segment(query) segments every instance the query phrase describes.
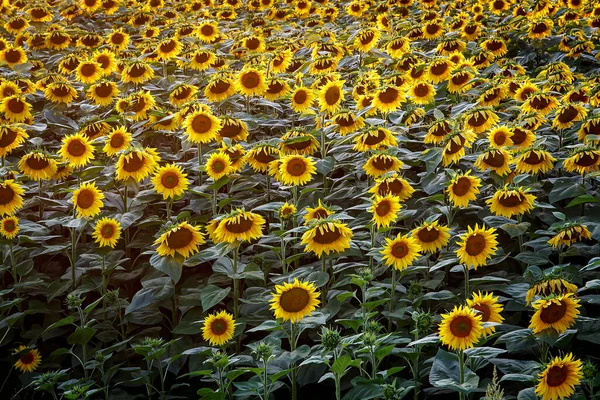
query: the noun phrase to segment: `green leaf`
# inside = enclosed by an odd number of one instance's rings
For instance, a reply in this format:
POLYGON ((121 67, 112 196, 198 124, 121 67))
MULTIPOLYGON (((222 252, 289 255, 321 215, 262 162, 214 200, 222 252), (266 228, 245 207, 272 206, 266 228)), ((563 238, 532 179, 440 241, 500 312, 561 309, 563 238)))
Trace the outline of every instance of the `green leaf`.
POLYGON ((78 327, 67 339, 68 344, 77 344, 83 346, 87 344, 96 333, 96 329, 91 327, 78 327))
POLYGON ((529 265, 546 265, 549 261, 547 258, 539 253, 527 252, 523 252, 518 254, 514 257, 517 260, 529 265))
POLYGON ((464 394, 470 394, 477 390, 479 383, 479 377, 465 366, 464 377, 464 382, 460 384, 460 372, 458 356, 453 353, 447 352, 439 348, 430 371, 429 380, 432 386, 441 388, 445 388, 460 392, 464 394))
POLYGON ((136 310, 169 298, 174 295, 174 288, 171 279, 166 277, 162 277, 142 282, 142 288, 135 294, 125 312, 126 315, 136 310))
POLYGON ((553 187, 548 196, 549 202, 552 204, 556 203, 561 200, 569 198, 575 198, 582 195, 586 194, 586 190, 584 186, 579 183, 579 178, 562 177, 555 180, 553 187))
POLYGON ((571 201, 569 203, 566 207, 568 208, 571 207, 581 204, 588 203, 594 203, 600 201, 600 199, 596 197, 586 194, 579 196, 571 201))
POLYGON ((362 362, 358 359, 353 359, 348 355, 344 355, 336 359, 329 369, 335 374, 339 375, 340 377, 345 375, 348 371, 348 368, 353 367, 358 368, 362 362))
POLYGON ((182 272, 183 260, 181 262, 176 258, 168 256, 160 256, 154 253, 150 259, 150 264, 156 269, 167 274, 176 284, 180 280, 182 272))
POLYGON ((62 319, 48 326, 44 332, 45 333, 49 332, 53 330, 62 326, 73 324, 73 316, 69 316, 67 317, 62 319))
POLYGON ((203 310, 207 311, 214 306, 223 300, 228 295, 231 290, 230 286, 226 288, 221 288, 217 286, 213 285, 207 285, 202 289, 201 294, 201 301, 203 310))

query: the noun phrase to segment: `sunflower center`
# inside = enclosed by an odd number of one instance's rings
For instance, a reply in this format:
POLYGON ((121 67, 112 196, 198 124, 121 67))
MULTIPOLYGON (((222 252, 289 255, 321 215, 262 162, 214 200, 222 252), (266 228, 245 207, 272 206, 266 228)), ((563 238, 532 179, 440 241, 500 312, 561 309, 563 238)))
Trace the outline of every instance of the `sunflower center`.
POLYGON ((499 203, 506 207, 513 208, 513 207, 517 207, 523 203, 525 199, 525 197, 520 194, 510 194, 505 196, 501 196, 498 201, 499 201, 499 203))
POLYGON ((537 96, 532 99, 530 103, 533 109, 542 110, 546 108, 550 103, 550 100, 544 97, 541 97, 537 96))
POLYGON ((452 190, 455 195, 459 196, 463 196, 469 192, 471 188, 471 182, 469 178, 463 176, 458 179, 452 186, 452 190))
POLYGON ((497 152, 493 151, 495 152, 490 152, 485 155, 483 159, 484 162, 488 165, 494 168, 499 168, 503 166, 504 164, 504 157, 502 153, 501 152, 497 152))
POLYGON ((449 125, 445 121, 444 123, 436 125, 431 131, 430 133, 435 136, 442 137, 449 133, 450 129, 449 125))
POLYGON ((465 249, 467 253, 471 256, 476 256, 482 253, 486 246, 486 240, 484 236, 480 234, 474 234, 468 238, 465 245, 465 249))
POLYGON ((595 135, 600 135, 600 122, 590 121, 590 124, 584 128, 584 130, 587 136, 588 135, 592 134, 595 135))
POLYGON ((129 73, 128 73, 131 77, 136 78, 143 76, 145 74, 146 70, 143 65, 137 64, 133 64, 129 69, 129 73))
POLYGON ((329 214, 326 209, 321 208, 314 211, 313 212, 313 219, 319 219, 326 218, 330 215, 329 214))
POLYGON ((280 82, 275 81, 277 82, 272 82, 269 86, 267 92, 271 94, 276 94, 282 91, 284 87, 284 85, 280 82))
POLYGON ((504 145, 507 139, 506 134, 504 131, 499 131, 501 132, 497 132, 494 136, 494 140, 497 145, 500 146, 504 145))
POLYGON ((166 172, 161 178, 161 183, 165 188, 170 189, 171 189, 177 186, 179 182, 179 178, 175 173, 171 172, 166 172))
POLYGON ((134 101, 132 105, 132 110, 137 113, 142 112, 145 108, 147 103, 144 97, 137 97, 134 101))
POLYGON ((113 237, 115 231, 114 227, 110 224, 107 224, 103 226, 100 232, 102 237, 105 239, 109 239, 113 237))
POLYGON ((450 324, 450 330, 453 336, 461 338, 466 337, 470 335, 472 330, 472 322, 470 318, 465 316, 458 316, 453 319, 450 324))
POLYGON ((307 99, 307 93, 303 90, 299 90, 301 91, 296 92, 293 99, 296 104, 303 104, 307 99))
POLYGON ((16 226, 14 221, 9 219, 10 220, 5 220, 3 224, 3 229, 7 232, 12 232, 15 230, 16 226))
POLYGON ((484 125, 486 123, 488 119, 487 115, 483 114, 476 114, 469 118, 468 123, 471 126, 476 127, 480 127, 484 125))
POLYGON ((301 159, 292 159, 292 160, 288 162, 286 170, 290 175, 298 177, 298 176, 302 176, 305 172, 307 168, 305 161, 301 159))
POLYGON ((216 160, 211 166, 212 171, 213 171, 217 173, 221 173, 225 170, 225 166, 224 162, 220 160, 216 160))
POLYGON ((370 43, 374 38, 374 36, 375 36, 373 32, 364 32, 360 39, 361 44, 366 45, 370 43))
POLYGON ((245 216, 241 216, 236 222, 228 221, 226 222, 225 227, 229 232, 240 234, 240 233, 244 233, 248 231, 252 228, 253 224, 253 218, 246 218, 245 216))
POLYGON ((95 65, 91 64, 84 64, 81 68, 81 74, 86 77, 90 77, 94 75, 96 73, 96 69, 95 65))
POLYGON ((307 138, 307 139, 285 145, 285 147, 289 148, 290 149, 299 151, 302 150, 309 148, 311 145, 311 140, 307 138))
POLYGON ((144 157, 143 157, 138 154, 134 152, 135 153, 132 153, 130 157, 126 159, 125 160, 123 164, 123 169, 128 172, 132 173, 137 171, 141 169, 145 164, 145 160, 144 157))
POLYGON ((231 85, 227 82, 222 80, 217 80, 214 84, 210 86, 210 91, 215 94, 220 94, 224 93, 228 91, 231 85))
POLYGON ((386 170, 390 169, 393 165, 393 161, 391 158, 383 157, 375 157, 372 163, 372 165, 376 168, 380 170, 386 170))
POLYGON ((289 313, 300 312, 309 304, 310 298, 309 294, 306 289, 301 288, 297 288, 295 287, 281 294, 279 302, 280 307, 285 311, 289 313))
POLYGON ((84 144, 81 141, 77 140, 72 140, 67 147, 67 151, 71 156, 78 157, 82 156, 85 152, 86 148, 84 144))
POLYGON ((524 158, 524 162, 530 165, 536 165, 541 163, 545 161, 545 155, 541 154, 541 156, 532 151, 528 154, 528 156, 524 158))
POLYGON ((95 93, 98 97, 105 98, 111 96, 112 92, 112 86, 108 83, 101 83, 95 87, 95 93))
POLYGON ((425 84, 421 83, 415 87, 414 92, 417 97, 424 97, 428 95, 429 93, 429 87, 425 84))
POLYGON ((480 312, 481 317, 481 321, 483 322, 487 322, 491 316, 491 312, 490 307, 486 304, 477 304, 470 307, 480 312))
POLYGON ((27 166, 34 170, 42 170, 48 167, 49 163, 45 158, 32 156, 33 157, 28 157, 26 161, 27 166))
POLYGON ((204 115, 199 115, 194 117, 191 124, 192 128, 195 132, 204 134, 210 131, 212 127, 212 121, 208 116, 204 115))
POLYGON ((575 163, 576 165, 584 167, 588 167, 596 164, 598 160, 600 157, 598 154, 594 153, 583 153, 575 163))
POLYGON ((21 363, 25 365, 29 365, 33 363, 34 361, 34 356, 32 352, 30 351, 29 351, 20 358, 21 363))
POLYGON ((118 45, 122 44, 124 40, 124 35, 120 33, 114 33, 111 38, 112 43, 118 45))
POLYGON ((123 135, 119 134, 114 134, 111 138, 110 142, 110 146, 113 148, 119 148, 125 143, 125 139, 123 135))
POLYGON ((196 62, 202 64, 206 62, 210 59, 209 54, 205 52, 203 52, 195 55, 195 58, 194 58, 196 62))
POLYGON ((571 106, 570 106, 564 110, 559 114, 558 119, 561 123, 567 123, 572 121, 579 115, 578 111, 575 107, 571 106))
POLYGON ((178 100, 184 100, 188 98, 190 96, 191 92, 191 88, 187 87, 181 87, 178 91, 178 92, 174 94, 174 98, 178 100))
POLYGON ((193 240, 193 235, 191 231, 186 228, 179 228, 178 230, 170 232, 166 240, 167 244, 170 249, 179 249, 184 248, 190 244, 193 240))
POLYGON ((402 181, 395 179, 389 182, 383 182, 379 185, 378 192, 379 196, 383 196, 389 193, 393 194, 394 195, 399 195, 403 190, 404 186, 402 182, 402 181))
POLYGON ((322 233, 317 227, 313 240, 320 244, 330 244, 336 241, 342 236, 340 230, 336 227, 332 230, 327 230, 324 228, 322 233))
POLYGON ((391 205, 388 200, 383 200, 377 205, 375 210, 377 215, 381 217, 386 216, 391 210, 391 205))
POLYGON ((16 50, 10 49, 6 51, 5 52, 5 58, 8 63, 17 63, 21 58, 21 53, 16 50))
MULTIPOLYGON (((521 92, 520 96, 522 100, 523 100, 527 99, 530 95, 534 93, 536 91, 532 88, 526 88, 521 92)), ((534 99, 533 101, 535 101, 534 99)))
POLYGON ((382 130, 377 130, 377 134, 375 135, 367 134, 365 140, 364 138, 364 143, 367 145, 371 146, 376 145, 380 143, 386 138, 386 133, 382 130))
POLYGON ((25 20, 21 18, 19 18, 10 22, 9 24, 12 29, 18 30, 22 28, 25 24, 25 20))
POLYGON ((433 242, 437 240, 439 236, 439 231, 434 228, 430 229, 424 228, 418 231, 417 236, 420 241, 425 243, 429 243, 433 242))
MULTIPOLYGON (((491 51, 495 51, 501 49, 503 46, 503 42, 492 40, 487 43, 487 49, 491 51)), ((501 4, 503 5, 504 3, 502 2, 501 4)))
POLYGON ((69 38, 69 37, 58 32, 51 35, 51 41, 53 44, 60 45, 64 44, 69 38))
POLYGON ((60 85, 52 90, 52 94, 57 97, 66 97, 70 92, 68 87, 64 85, 60 85))
POLYGON ((201 34, 208 37, 212 36, 214 32, 214 29, 212 25, 203 25, 201 29, 201 34))
POLYGON ((541 315, 540 313, 540 318, 544 323, 551 324, 555 323, 561 320, 565 316, 567 309, 567 305, 563 303, 555 304, 557 303, 552 302, 549 306, 542 308, 541 315))
POLYGON ((252 37, 248 39, 247 39, 245 43, 246 47, 250 50, 256 50, 260 45, 260 41, 258 38, 252 37))
POLYGON ((211 332, 215 335, 222 335, 226 333, 228 326, 228 322, 221 318, 218 318, 212 321, 210 328, 211 332))
POLYGON ((93 204, 95 199, 95 197, 94 193, 89 190, 85 189, 81 191, 80 191, 77 197, 77 205, 79 208, 86 209, 90 208, 93 204))
POLYGON ((546 382, 548 386, 553 387, 557 387, 562 385, 567 379, 569 375, 569 371, 568 367, 555 365, 551 367, 547 373, 546 378, 546 382))
POLYGON ((4 205, 9 203, 14 199, 15 195, 15 193, 10 186, 6 185, 7 186, 0 186, 0 205, 4 205))
POLYGON ((523 130, 519 128, 515 128, 513 132, 513 136, 511 138, 513 142, 513 144, 518 145, 519 145, 524 142, 527 136, 526 132, 523 130))
POLYGON ((2 97, 8 97, 13 95, 16 94, 15 90, 11 87, 5 87, 2 92, 2 97))
POLYGON ((259 150, 254 157, 254 159, 260 163, 266 164, 274 160, 275 160, 275 156, 271 155, 272 154, 267 153, 267 151, 263 149, 259 150))
POLYGON ((406 244, 402 242, 400 243, 395 243, 392 248, 391 250, 391 254, 396 258, 400 259, 405 257, 409 253, 409 249, 406 245, 406 244))
POLYGON ((248 72, 244 74, 243 73, 241 80, 242 85, 246 88, 251 89, 256 88, 260 83, 260 77, 258 73, 254 72, 248 72))
POLYGON ((380 92, 378 97, 381 102, 385 104, 389 104, 394 102, 398 99, 399 94, 398 90, 392 87, 387 87, 386 89, 381 92, 380 92))
POLYGON ((13 143, 17 137, 17 133, 16 131, 9 128, 7 128, 4 132, 4 133, 0 135, 0 148, 4 148, 7 147, 13 143))
POLYGON ((459 73, 457 74, 451 78, 452 83, 455 85, 459 86, 465 84, 469 79, 469 75, 465 73, 459 73))
POLYGON ((336 86, 331 86, 333 87, 328 88, 326 92, 325 93, 325 100, 327 104, 327 105, 331 106, 337 103, 340 99, 341 95, 340 88, 336 86))
POLYGON ((439 64, 434 64, 430 69, 430 73, 437 76, 442 75, 447 71, 448 67, 449 66, 445 63, 437 63, 439 64))
POLYGON ((166 43, 162 43, 160 47, 161 51, 165 53, 169 53, 175 50, 176 46, 176 42, 173 40, 171 40, 166 43))
POLYGON ((24 111, 25 107, 24 103, 20 100, 16 99, 10 99, 7 104, 8 110, 15 114, 20 114, 24 111))
POLYGON ((223 125, 219 132, 219 135, 223 137, 233 138, 234 137, 241 133, 242 129, 242 127, 236 123, 232 121, 228 121, 223 124, 223 125))
POLYGON ((532 30, 533 33, 540 34, 546 32, 547 28, 546 24, 544 23, 537 23, 539 24, 535 24, 532 30))
POLYGON ((500 93, 499 89, 494 89, 492 92, 485 94, 484 99, 487 102, 493 101, 495 99, 500 95, 500 93))

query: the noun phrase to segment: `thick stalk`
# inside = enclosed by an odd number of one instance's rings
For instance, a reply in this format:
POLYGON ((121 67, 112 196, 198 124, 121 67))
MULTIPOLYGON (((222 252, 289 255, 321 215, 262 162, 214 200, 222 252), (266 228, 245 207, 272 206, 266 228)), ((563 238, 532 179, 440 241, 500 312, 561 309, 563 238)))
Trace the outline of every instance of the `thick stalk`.
POLYGON ((268 380, 267 365, 267 360, 263 358, 263 365, 264 369, 263 380, 263 389, 264 395, 263 399, 265 400, 269 400, 268 380))
POLYGON ((42 196, 42 180, 40 180, 39 183, 39 192, 38 196, 39 206, 39 220, 41 221, 43 218, 43 211, 42 196))
POLYGON ((465 278, 465 299, 467 299, 471 294, 469 284, 469 267, 465 264, 463 266, 465 278))
POLYGON ((198 143, 197 146, 197 159, 199 171, 198 184, 200 187, 202 184, 203 178, 203 174, 201 169, 202 165, 202 160, 201 162, 202 154, 202 147, 201 143, 198 143))
MULTIPOLYGON (((281 239, 281 243, 280 247, 281 255, 282 269, 284 274, 287 274, 287 270, 286 251, 286 245, 284 237, 282 233, 281 239)), ((281 231, 284 232, 285 230, 285 223, 282 219, 281 222, 281 231)))
MULTIPOLYGON (((125 248, 126 258, 130 258, 129 239, 129 228, 128 226, 125 230, 124 235, 124 242, 125 248)), ((125 184, 124 190, 123 211, 124 209, 123 214, 127 213, 128 209, 128 187, 126 182, 125 184)))
POLYGON ((394 302, 396 287, 396 268, 392 266, 392 276, 391 289, 389 306, 388 325, 388 332, 391 332, 393 323, 392 320, 392 315, 394 302))
POLYGON ((213 216, 217 215, 217 189, 213 189, 212 200, 212 212, 213 216))
POLYGON ((239 313, 238 306, 239 296, 238 289, 237 268, 238 260, 239 244, 234 248, 233 259, 233 284, 234 306, 234 319, 237 320, 239 313))
POLYGON ((322 305, 320 306, 324 307, 326 305, 327 301, 327 290, 329 282, 329 271, 328 273, 326 262, 326 256, 323 254, 321 254, 321 266, 322 272, 327 274, 328 276, 328 277, 327 281, 323 287, 322 294, 322 305))
POLYGON ((72 291, 74 291, 76 287, 76 237, 77 231, 76 233, 76 228, 70 228, 71 234, 71 269, 72 287, 72 291))
MULTIPOLYGON (((462 350, 458 352, 459 366, 459 370, 460 378, 459 376, 461 386, 464 382, 465 369, 464 354, 462 350)), ((461 392, 459 394, 460 400, 464 400, 465 399, 465 395, 461 392)))
MULTIPOLYGON (((297 372, 295 362, 292 365, 292 400, 297 400, 297 372)), ((294 323, 290 322, 290 346, 292 353, 296 348, 296 344, 295 327, 294 323)))
POLYGON ((167 201, 167 218, 168 220, 171 218, 172 210, 173 200, 174 199, 170 198, 167 201))

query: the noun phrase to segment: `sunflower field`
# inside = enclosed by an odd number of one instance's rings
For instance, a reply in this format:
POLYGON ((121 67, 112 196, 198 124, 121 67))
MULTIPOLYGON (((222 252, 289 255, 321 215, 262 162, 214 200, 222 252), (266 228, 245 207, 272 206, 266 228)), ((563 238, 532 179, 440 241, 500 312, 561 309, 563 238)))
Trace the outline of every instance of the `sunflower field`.
POLYGON ((545 400, 600 399, 600 2, 591 0, 0 0, 0 399, 294 399, 362 400, 375 399, 545 400))

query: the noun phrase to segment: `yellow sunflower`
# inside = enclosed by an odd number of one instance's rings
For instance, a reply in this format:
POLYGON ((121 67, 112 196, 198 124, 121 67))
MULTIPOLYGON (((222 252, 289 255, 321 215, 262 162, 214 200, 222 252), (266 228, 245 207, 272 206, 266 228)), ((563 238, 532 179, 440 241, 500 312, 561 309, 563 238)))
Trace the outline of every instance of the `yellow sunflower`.
POLYGON ((93 231, 92 236, 97 244, 101 247, 106 247, 115 248, 116 245, 121 236, 122 228, 120 222, 116 219, 104 217, 99 220, 96 224, 93 231))
POLYGON ((159 60, 169 60, 175 58, 180 52, 183 46, 180 41, 175 38, 166 38, 161 41, 158 45, 155 51, 157 55, 159 60))
POLYGON ((288 131, 283 135, 281 137, 281 141, 279 144, 279 148, 282 154, 308 155, 312 155, 320 149, 320 144, 312 134, 299 130, 294 129, 288 131))
POLYGON ((381 35, 380 31, 377 29, 371 28, 360 31, 355 37, 353 47, 359 51, 368 52, 377 45, 378 42, 381 35))
POLYGON ((315 95, 312 89, 302 86, 298 86, 290 95, 291 103, 291 107, 295 112, 299 112, 301 113, 308 109, 313 103, 315 99, 315 95))
POLYGON ((107 106, 113 103, 115 97, 119 96, 120 91, 114 82, 104 80, 96 83, 90 86, 86 92, 87 98, 91 100, 95 105, 107 106))
POLYGON ((426 82, 416 82, 409 90, 409 96, 413 103, 422 105, 431 103, 435 101, 435 97, 436 93, 435 87, 431 84, 426 82))
POLYGON ((439 335, 441 340, 444 345, 448 345, 451 350, 465 350, 473 347, 478 342, 484 331, 482 320, 482 316, 477 314, 475 310, 467 306, 455 306, 452 312, 440 315, 442 320, 439 326, 439 335))
POLYGON ((87 137, 79 133, 67 136, 63 138, 62 145, 57 153, 62 157, 63 161, 68 161, 69 165, 73 167, 78 167, 85 166, 95 158, 94 153, 95 149, 90 142, 87 137))
POLYGON ((0 234, 7 239, 12 239, 18 235, 19 229, 19 221, 17 217, 13 216, 4 216, 0 221, 0 234))
POLYGON ((217 152, 213 152, 209 157, 206 162, 206 171, 210 178, 211 178, 215 181, 217 181, 223 177, 228 175, 232 173, 233 171, 232 163, 230 157, 225 153, 217 152))
POLYGON ((245 149, 239 144, 227 146, 224 142, 222 146, 219 150, 220 152, 229 156, 231 163, 232 168, 232 172, 237 172, 242 169, 245 164, 245 149))
POLYGON ((237 141, 243 141, 247 139, 248 135, 248 128, 247 124, 243 121, 239 119, 229 117, 225 117, 221 119, 221 127, 217 134, 217 140, 221 142, 225 138, 229 138, 232 142, 237 141))
POLYGON ((588 113, 587 109, 583 106, 578 104, 568 103, 558 109, 552 123, 552 127, 556 129, 563 129, 568 128, 572 126, 577 122, 582 121, 586 117, 588 113))
POLYGON ((221 346, 225 344, 233 338, 236 323, 231 314, 223 310, 222 312, 207 315, 204 320, 202 331, 203 339, 209 342, 213 346, 221 346))
POLYGON ((310 221, 317 219, 323 219, 328 217, 334 214, 335 212, 331 210, 326 206, 322 204, 321 199, 318 199, 318 206, 313 208, 309 207, 306 208, 306 213, 303 218, 306 226, 310 221))
POLYGON ((120 127, 113 128, 108 135, 103 148, 103 152, 108 156, 112 156, 123 150, 128 148, 132 140, 132 137, 125 127, 119 126, 120 127))
POLYGON ((414 238, 408 235, 402 235, 400 232, 394 239, 386 238, 386 242, 381 253, 383 256, 382 260, 386 265, 391 266, 398 270, 403 270, 409 267, 421 254, 422 248, 414 238))
POLYGON ((372 102, 372 106, 376 109, 383 113, 386 113, 396 111, 400 106, 400 104, 406 101, 405 95, 402 89, 396 86, 389 85, 376 91, 373 98, 372 102))
POLYGON ((133 61, 124 67, 121 73, 121 80, 125 83, 132 83, 141 84, 146 82, 150 80, 154 77, 154 71, 146 62, 142 61, 133 61))
POLYGON ((151 174, 153 173, 160 159, 160 157, 154 148, 146 148, 144 149, 132 149, 129 151, 124 152, 119 156, 116 167, 116 176, 118 180, 123 180, 132 179, 137 182, 141 182, 151 174))
POLYGON ((299 155, 288 155, 281 157, 279 169, 279 179, 284 185, 291 186, 304 185, 308 183, 316 173, 315 161, 310 157, 299 155))
POLYGON ((579 290, 577 286, 563 279, 551 277, 536 283, 527 291, 526 298, 526 302, 529 306, 536 296, 547 297, 554 295, 558 295, 570 293, 574 294, 579 290))
POLYGON ((318 91, 318 96, 317 96, 321 111, 326 111, 331 114, 336 112, 341 106, 341 104, 344 100, 344 91, 343 89, 344 81, 335 80, 327 83, 318 91))
MULTIPOLYGON (((481 318, 482 323, 488 322, 497 323, 502 323, 504 319, 500 314, 503 310, 504 307, 498 303, 498 297, 494 297, 492 293, 485 292, 485 294, 480 292, 472 294, 472 298, 466 300, 468 306, 477 311, 481 318)), ((495 326, 484 328, 482 334, 485 337, 494 333, 496 330, 495 326)))
POLYGON ((16 125, 0 123, 0 157, 5 157, 13 151, 21 146, 29 136, 24 129, 16 125))
POLYGON ((512 156, 506 149, 499 149, 489 148, 480 155, 476 160, 474 164, 479 170, 484 171, 488 169, 493 171, 497 174, 501 176, 507 175, 511 172, 510 165, 512 161, 512 156))
POLYGON ((205 97, 211 101, 215 102, 224 100, 234 95, 236 91, 234 83, 230 77, 221 75, 217 75, 210 80, 205 89, 204 92, 205 97))
POLYGON ((297 209, 296 208, 293 204, 288 204, 290 203, 286 202, 279 208, 279 218, 283 220, 289 219, 297 213, 297 209))
POLYGON ((476 223, 474 230, 470 225, 467 232, 460 236, 460 241, 457 243, 459 247, 455 254, 459 257, 459 262, 475 269, 480 266, 486 265, 488 259, 492 257, 497 251, 497 247, 498 243, 496 239, 497 237, 496 228, 485 229, 483 225, 480 229, 476 223))
POLYGON ((563 245, 569 246, 575 242, 579 242, 585 239, 589 240, 592 238, 591 233, 585 225, 578 223, 572 223, 574 224, 569 224, 561 228, 559 232, 552 238, 547 243, 556 249, 563 245))
POLYGON ((199 246, 205 243, 205 241, 199 227, 190 225, 188 222, 184 221, 174 226, 169 226, 166 231, 163 232, 154 243, 155 245, 159 245, 156 251, 159 256, 166 256, 175 257, 176 253, 180 255, 185 259, 197 252, 199 246))
POLYGON ((93 54, 92 59, 100 64, 104 71, 104 75, 107 76, 111 74, 117 70, 117 63, 115 54, 107 49, 102 51, 98 51, 93 54))
POLYGON ((570 398, 575 392, 575 386, 579 385, 583 377, 582 364, 580 360, 574 359, 572 353, 569 353, 563 357, 555 357, 538 376, 538 383, 535 389, 535 394, 543 400, 559 400, 570 398))
POLYGON ((77 90, 70 85, 70 84, 62 82, 53 82, 46 86, 44 90, 44 97, 50 101, 56 103, 63 103, 68 105, 78 98, 77 90))
POLYGON ((162 194, 164 200, 178 197, 184 194, 189 186, 189 182, 186 178, 187 174, 183 172, 182 168, 174 163, 158 167, 151 181, 154 186, 154 189, 157 193, 162 194))
POLYGON ((358 135, 354 138, 355 146, 352 148, 356 151, 365 152, 371 150, 376 150, 382 147, 395 147, 398 143, 394 133, 388 129, 381 127, 369 127, 367 131, 358 135))
POLYGON ((530 211, 535 207, 534 203, 536 196, 526 193, 531 189, 527 188, 518 187, 514 189, 510 189, 505 185, 503 189, 497 190, 491 199, 486 200, 486 202, 490 207, 490 211, 496 215, 504 216, 510 218, 514 215, 520 215, 530 211))
POLYGON ((401 160, 394 156, 386 154, 376 154, 371 156, 363 166, 363 168, 368 176, 371 176, 376 178, 388 172, 394 171, 395 172, 399 171, 404 164, 401 160))
POLYGON ((260 238, 262 235, 262 229, 266 222, 264 218, 260 215, 255 213, 245 211, 240 209, 236 209, 224 218, 219 220, 218 226, 216 228, 213 235, 217 242, 221 242, 234 243, 238 241, 249 241, 260 238))
POLYGON ((513 132, 509 127, 505 126, 500 126, 490 130, 488 134, 488 138, 491 147, 497 148, 505 146, 512 146, 513 144, 512 140, 513 132))
POLYGON ((91 60, 87 60, 79 63, 79 64, 75 70, 76 76, 79 82, 86 84, 90 84, 95 82, 104 76, 104 70, 101 64, 95 61, 91 60))
POLYGON ((463 174, 458 174, 451 180, 450 184, 447 188, 446 191, 451 202, 457 207, 468 207, 469 202, 476 200, 478 194, 480 193, 479 188, 481 185, 481 179, 475 176, 470 175, 472 170, 470 170, 463 174))
POLYGON ((338 129, 341 136, 344 136, 357 130, 365 126, 365 122, 362 116, 357 117, 352 113, 347 111, 339 112, 332 117, 331 124, 338 124, 337 130, 338 129))
POLYGON ((296 277, 293 283, 289 283, 285 282, 281 285, 276 285, 275 290, 270 301, 271 305, 270 309, 274 311, 274 315, 276 319, 280 319, 293 323, 301 321, 304 318, 311 315, 320 303, 318 298, 320 294, 315 286, 313 282, 299 281, 296 277))
POLYGON ((26 63, 28 59, 26 52, 22 48, 18 46, 7 46, 4 50, 0 51, 0 60, 7 64, 11 68, 16 65, 26 63))
POLYGON ((18 166, 20 171, 29 178, 36 181, 49 179, 57 172, 57 164, 55 160, 50 158, 45 154, 40 152, 31 152, 21 157, 18 166))
POLYGON ((450 228, 443 225, 439 225, 438 221, 434 221, 433 223, 426 222, 411 231, 411 235, 420 246, 423 252, 427 252, 434 253, 447 245, 450 238, 450 228))
POLYGON ((143 120, 147 118, 147 112, 155 106, 156 102, 153 96, 150 92, 146 90, 142 90, 129 96, 128 100, 131 105, 131 111, 135 112, 133 119, 136 121, 143 120))
POLYGON ((319 257, 324 253, 328 255, 333 252, 340 253, 350 248, 353 232, 346 224, 336 220, 326 219, 316 219, 309 222, 309 229, 303 233, 301 243, 305 245, 305 251, 311 251, 319 257))
POLYGON ((196 86, 187 84, 179 84, 173 89, 169 95, 169 99, 170 103, 176 106, 181 106, 190 100, 196 93, 198 89, 196 86))
POLYGON ((569 328, 574 325, 577 318, 580 313, 578 309, 581 305, 579 304, 580 300, 574 297, 574 293, 566 293, 538 300, 532 305, 535 310, 530 322, 529 328, 532 329, 534 334, 538 334, 552 328, 558 334, 562 334, 569 328))
POLYGON ((589 120, 582 124, 578 132, 578 140, 586 142, 591 141, 593 142, 598 140, 589 140, 588 135, 600 136, 600 118, 596 117, 589 120))
POLYGON ((120 29, 118 29, 109 34, 107 38, 107 44, 114 48, 115 50, 120 51, 125 49, 128 47, 130 40, 130 35, 124 31, 120 29))
POLYGON ((235 81, 235 87, 237 92, 246 96, 254 96, 252 95, 262 96, 266 92, 267 88, 266 79, 264 73, 255 68, 244 68, 238 74, 235 81))
POLYGON ((582 175, 584 175, 598 170, 600 166, 600 150, 592 148, 583 148, 575 150, 574 154, 563 161, 563 168, 568 172, 576 172, 582 175))
POLYGON ((73 192, 72 202, 77 213, 78 218, 85 217, 89 217, 91 218, 99 214, 104 204, 102 200, 105 196, 96 186, 95 182, 89 182, 83 184, 73 192))
POLYGON ((387 194, 391 194, 399 198, 400 202, 410 199, 415 191, 415 190, 406 179, 402 178, 397 172, 389 172, 375 179, 375 185, 369 189, 369 192, 380 196, 386 196, 387 194))
POLYGON ((520 149, 530 148, 534 143, 536 139, 535 133, 528 129, 522 128, 517 126, 511 129, 512 134, 510 138, 512 145, 520 149))
POLYGON ((521 107, 523 113, 536 113, 540 116, 544 116, 546 115, 559 106, 559 101, 553 96, 549 94, 543 93, 533 94, 529 95, 521 107))
POLYGON ((397 220, 401 207, 399 198, 391 194, 384 196, 375 195, 372 201, 372 205, 367 210, 373 214, 372 221, 376 224, 377 228, 391 226, 389 225, 397 220))
POLYGON ((480 133, 484 132, 490 128, 498 123, 499 119, 497 115, 494 111, 490 109, 481 108, 477 108, 464 114, 464 130, 471 130, 476 133, 480 133))
POLYGON ((18 94, 6 97, 5 97, 0 104, 0 112, 3 112, 5 117, 8 121, 18 123, 25 122, 32 119, 34 117, 31 113, 32 105, 28 103, 26 97, 22 94, 18 94))
POLYGON ((215 21, 203 21, 197 26, 195 34, 202 42, 207 43, 212 43, 219 35, 218 23, 215 21))
POLYGON ((476 136, 471 130, 458 130, 447 135, 443 143, 444 146, 442 156, 442 164, 447 167, 454 163, 459 163, 466 153, 466 148, 471 148, 476 136))
POLYGON ((269 145, 259 144, 246 153, 245 158, 244 156, 245 161, 249 163, 251 168, 255 171, 263 173, 268 171, 270 163, 279 157, 279 151, 276 147, 269 145))
POLYGON ((552 169, 553 167, 553 162, 557 160, 547 151, 539 149, 532 149, 522 153, 516 161, 516 171, 519 173, 530 173, 535 174, 539 172, 544 173, 552 169))
POLYGON ((216 139, 218 133, 222 125, 221 120, 210 113, 200 110, 198 110, 188 115, 185 119, 183 124, 186 129, 186 133, 190 142, 195 143, 208 143, 216 139))
POLYGON ((38 368, 41 363, 42 358, 37 349, 34 349, 27 346, 22 345, 15 349, 12 355, 19 355, 19 359, 15 362, 14 366, 23 373, 30 372, 34 372, 38 368))
POLYGON ((216 59, 215 54, 209 51, 203 50, 198 50, 191 54, 187 66, 192 69, 198 71, 202 71, 208 69, 213 63, 216 59))

